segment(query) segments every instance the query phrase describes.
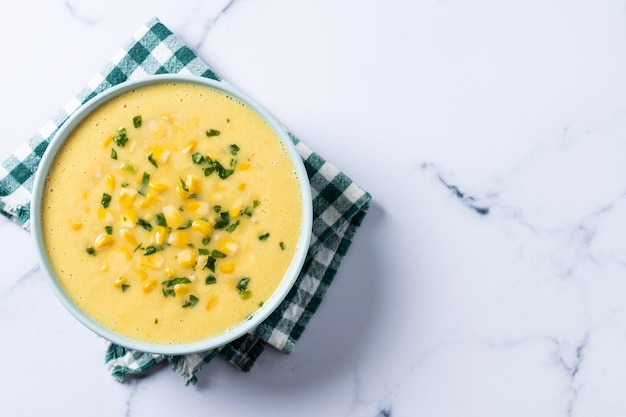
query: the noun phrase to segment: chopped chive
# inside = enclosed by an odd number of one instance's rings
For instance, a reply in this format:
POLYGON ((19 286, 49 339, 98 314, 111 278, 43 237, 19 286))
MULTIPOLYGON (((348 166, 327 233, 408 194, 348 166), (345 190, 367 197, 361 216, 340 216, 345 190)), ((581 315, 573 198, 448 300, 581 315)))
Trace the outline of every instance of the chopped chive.
POLYGON ((93 247, 90 247, 86 248, 87 255, 88 254, 92 256, 95 256, 96 252, 96 251, 93 247))
POLYGON ((280 249, 284 251, 286 248, 286 246, 284 242, 282 241, 278 243, 280 244, 279 245, 280 249))
POLYGON ((154 324, 158 324, 158 318, 155 318, 154 320, 154 324))
POLYGON ((237 155, 238 151, 239 153, 240 148, 239 146, 235 144, 230 144, 228 148, 229 152, 233 155, 237 155))
POLYGON ((259 307, 262 307, 264 304, 263 300, 262 302, 261 300, 258 304, 259 307))
POLYGON ((209 250, 205 248, 199 248, 198 251, 199 255, 209 255, 209 250))
POLYGON ((135 252, 140 249, 142 249, 142 244, 140 243, 134 248, 133 252, 135 252))
POLYGON ((230 217, 228 212, 220 212, 215 224, 214 225, 214 229, 218 230, 227 227, 230 222, 230 217))
POLYGON ((158 168, 158 164, 157 163, 153 158, 153 154, 154 153, 150 152, 147 157, 148 161, 156 168, 158 168))
POLYGON ((121 182, 121 187, 124 188, 128 187, 129 183, 127 182, 123 182, 122 184, 121 182))
POLYGON ((245 291, 240 291, 239 294, 242 299, 247 299, 251 297, 252 296, 252 292, 249 290, 243 290, 245 291))
POLYGON ((211 252, 211 256, 215 258, 225 258, 226 256, 226 254, 218 250, 215 249, 211 252))
POLYGON ((263 234, 258 237, 258 238, 260 241, 264 241, 268 239, 270 234, 268 233, 270 232, 263 234))
POLYGON ((219 214, 220 213, 222 208, 221 205, 214 205, 213 208, 214 211, 219 214))
POLYGON ((188 220, 187 224, 183 226, 178 227, 177 230, 184 230, 190 228, 192 224, 192 221, 190 220, 188 220))
POLYGON ((208 268, 210 271, 215 272, 215 266, 216 258, 211 256, 208 256, 207 260, 203 268, 208 268))
POLYGON ((192 160, 194 164, 201 164, 205 162, 206 160, 204 156, 201 153, 197 152, 192 155, 192 160))
POLYGON ((207 285, 211 285, 216 283, 217 281, 216 277, 213 275, 208 275, 205 281, 206 286, 207 285))
POLYGON ((138 225, 142 226, 145 230, 150 231, 151 231, 153 227, 152 226, 149 222, 143 219, 138 219, 136 223, 138 225))
POLYGON ((103 193, 101 201, 101 203, 104 208, 108 208, 111 202, 112 196, 106 193, 103 193))
POLYGON ((236 229, 239 224, 239 220, 235 221, 237 222, 232 223, 225 228, 225 232, 226 231, 230 233, 231 233, 236 229))
POLYGON ((247 290, 247 287, 249 283, 250 279, 249 277, 244 277, 240 279, 236 287, 239 292, 242 292, 247 290))
POLYGON ((163 288, 162 291, 162 292, 165 298, 166 297, 170 296, 175 297, 176 294, 175 293, 174 289, 167 289, 163 288))
POLYGON ((206 237, 202 239, 202 244, 204 245, 208 245, 209 241, 210 243, 211 238, 210 237, 206 237))
POLYGON ((117 160, 117 153, 115 149, 113 148, 111 148, 111 158, 115 160, 117 160))
POLYGON ((185 182, 181 177, 180 180, 181 186, 184 191, 188 192, 189 190, 185 182))
POLYGON ((111 226, 105 226, 105 230, 108 235, 111 235, 113 231, 113 227, 111 226))
POLYGON ((191 283, 190 279, 186 277, 178 277, 169 280, 163 281, 162 284, 163 285, 168 288, 174 286, 178 284, 184 284, 191 283))
POLYGON ((139 188, 138 193, 142 195, 145 195, 146 190, 148 186, 150 178, 150 174, 149 174, 146 172, 143 173, 143 174, 141 183, 139 188))
POLYGON ((262 203, 259 200, 254 200, 253 203, 253 208, 259 207, 258 206, 262 203))
POLYGON ((133 117, 133 126, 136 128, 138 128, 142 126, 142 116, 140 115, 138 115, 133 117))
POLYGON ((122 284, 121 286, 122 292, 126 292, 126 290, 131 286, 127 284, 122 284))
POLYGON ((220 131, 213 129, 211 129, 206 131, 206 135, 207 137, 218 136, 220 135, 220 131))
POLYGON ((156 247, 151 245, 145 248, 144 256, 147 256, 155 253, 159 250, 156 247))
POLYGON ((190 294, 188 301, 187 301, 181 306, 184 308, 188 308, 192 307, 198 303, 199 299, 195 296, 192 294, 190 294))
POLYGON ((120 148, 124 147, 128 140, 127 134, 126 133, 126 129, 122 127, 123 128, 119 128, 118 135, 113 138, 113 140, 120 148))
POLYGON ((131 163, 123 163, 121 167, 122 170, 130 172, 134 172, 135 170, 135 168, 133 164, 131 163))
POLYGON ((157 213, 155 216, 155 223, 159 226, 167 227, 167 223, 165 217, 163 213, 157 213))

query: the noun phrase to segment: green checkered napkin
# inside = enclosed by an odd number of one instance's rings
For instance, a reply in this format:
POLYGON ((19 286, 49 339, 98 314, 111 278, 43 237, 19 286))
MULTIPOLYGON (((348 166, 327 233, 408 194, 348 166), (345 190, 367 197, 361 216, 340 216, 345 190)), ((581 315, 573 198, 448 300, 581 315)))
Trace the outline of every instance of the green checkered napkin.
MULTIPOLYGON (((242 371, 249 371, 267 344, 285 353, 290 353, 325 295, 369 207, 370 195, 292 135, 290 135, 304 161, 312 189, 314 216, 313 235, 305 265, 293 288, 279 308, 252 332, 221 348, 202 353, 180 356, 167 356, 143 353, 108 343, 105 359, 106 371, 122 382, 127 376, 141 374, 164 360, 169 361, 174 371, 181 375, 188 384, 195 384, 197 372, 218 353, 242 371)), ((88 84, 80 93, 66 104, 56 117, 44 124, 29 142, 19 148, 0 165, 0 212, 29 230, 30 199, 35 172, 49 141, 66 119, 83 104, 107 88, 125 81, 154 74, 169 73, 191 74, 219 80, 218 76, 167 28, 157 18, 153 18, 140 28, 125 47, 115 54, 109 63, 88 84)))

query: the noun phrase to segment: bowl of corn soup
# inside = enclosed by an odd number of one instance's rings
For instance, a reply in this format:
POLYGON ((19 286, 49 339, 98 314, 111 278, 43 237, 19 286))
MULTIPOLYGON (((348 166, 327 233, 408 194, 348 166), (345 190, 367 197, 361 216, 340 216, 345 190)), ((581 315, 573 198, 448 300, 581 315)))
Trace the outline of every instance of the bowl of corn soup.
POLYGON ((125 347, 158 354, 185 354, 218 348, 252 330, 278 307, 293 285, 305 261, 312 230, 312 198, 305 168, 292 140, 280 124, 256 102, 226 83, 188 75, 159 75, 126 82, 106 90, 83 105, 62 125, 48 146, 35 177, 31 207, 31 227, 41 267, 54 293, 71 314, 97 335, 125 347))

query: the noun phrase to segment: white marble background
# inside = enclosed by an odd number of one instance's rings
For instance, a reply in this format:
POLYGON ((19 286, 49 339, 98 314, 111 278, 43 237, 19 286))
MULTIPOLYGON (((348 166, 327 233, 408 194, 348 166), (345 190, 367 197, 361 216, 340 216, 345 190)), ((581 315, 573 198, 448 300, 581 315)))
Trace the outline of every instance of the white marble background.
POLYGON ((240 0, 202 1, 41 0, 12 3, 0 12, 2 132, 0 158, 6 157, 75 94, 144 21, 156 15, 221 75, 266 106, 302 140, 373 194, 374 203, 324 303, 290 357, 268 349, 250 373, 240 373, 218 358, 203 369, 196 387, 187 387, 165 367, 145 378, 120 385, 103 372, 103 344, 65 312, 43 280, 28 233, 0 218, 0 326, 1 330, 0 416, 346 416, 350 417, 425 416, 626 416, 626 20, 626 0, 464 0, 318 1, 240 0))

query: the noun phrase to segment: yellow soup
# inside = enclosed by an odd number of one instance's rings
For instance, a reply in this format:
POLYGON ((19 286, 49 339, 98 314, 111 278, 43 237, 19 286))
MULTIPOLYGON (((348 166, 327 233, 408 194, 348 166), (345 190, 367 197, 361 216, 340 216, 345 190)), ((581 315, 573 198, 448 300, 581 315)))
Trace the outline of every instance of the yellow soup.
POLYGON ((150 343, 175 344, 198 341, 224 332, 240 323, 256 311, 274 292, 293 258, 302 225, 302 204, 295 169, 277 135, 252 109, 222 92, 197 84, 171 83, 142 87, 114 98, 96 110, 77 127, 60 150, 48 175, 43 195, 42 216, 44 239, 53 270, 69 295, 81 309, 101 324, 125 336, 150 343))

